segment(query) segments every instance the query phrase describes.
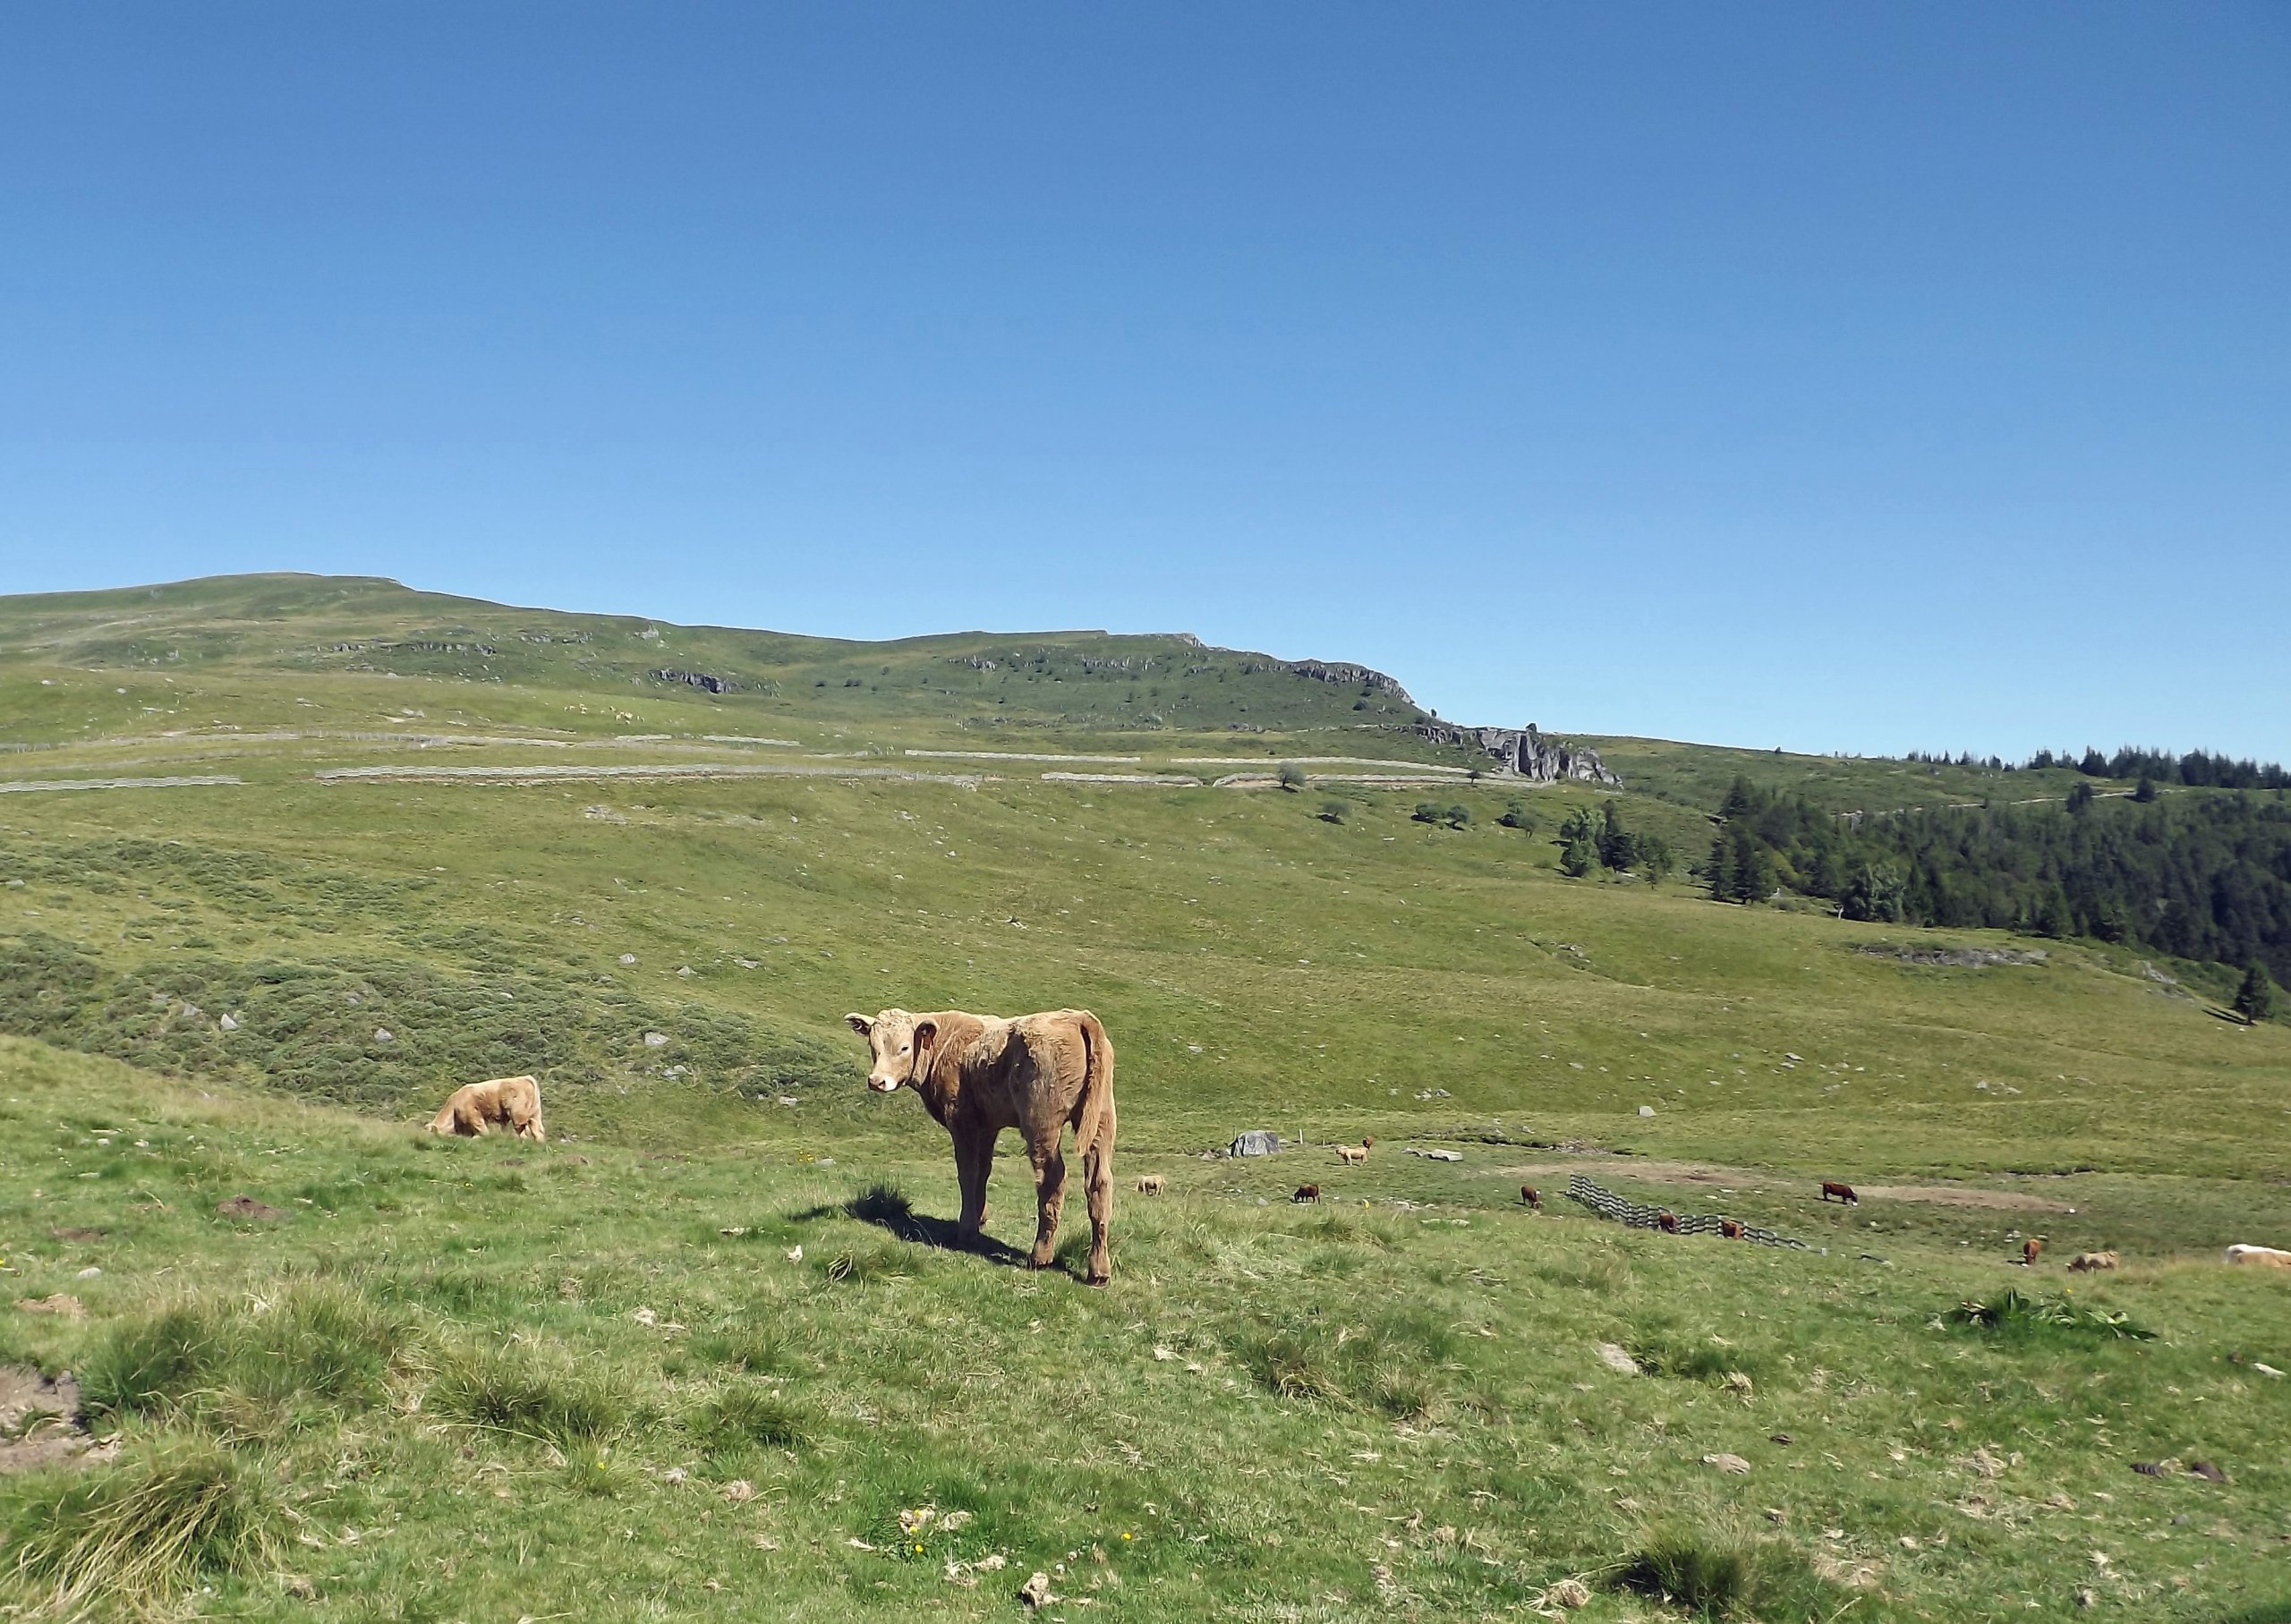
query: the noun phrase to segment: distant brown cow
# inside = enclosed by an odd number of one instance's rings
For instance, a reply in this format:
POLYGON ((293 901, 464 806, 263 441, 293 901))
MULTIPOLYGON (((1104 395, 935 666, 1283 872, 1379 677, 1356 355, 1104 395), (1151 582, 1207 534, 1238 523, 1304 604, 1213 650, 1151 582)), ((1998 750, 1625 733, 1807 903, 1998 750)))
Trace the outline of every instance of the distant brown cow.
POLYGON ((1740 1220, 1730 1219, 1722 1219, 1720 1222, 1720 1233, 1722 1237, 1731 1239, 1741 1239, 1745 1237, 1745 1225, 1740 1220))
POLYGON ((492 1123, 509 1128, 515 1135, 545 1143, 546 1134, 537 1079, 530 1075, 471 1084, 456 1091, 427 1127, 432 1135, 482 1135, 492 1123))
POLYGON ((1834 1181, 1824 1181, 1821 1185, 1821 1201, 1827 1202, 1834 1198, 1844 1204, 1858 1205, 1859 1196, 1849 1184, 1834 1181))
POLYGON ((1523 1204, 1535 1211, 1542 1211, 1542 1205, 1538 1191, 1536 1186, 1523 1185, 1520 1188, 1520 1197, 1523 1204))
POLYGON ((1137 1189, 1142 1195, 1159 1195, 1165 1193, 1166 1184, 1165 1176, 1161 1174, 1148 1174, 1140 1176, 1137 1181, 1137 1189))
POLYGON ((2071 1271, 2094 1271, 2114 1270, 2119 1266, 2119 1255, 2115 1250, 2096 1252, 2081 1252, 2070 1261, 2068 1267, 2071 1271))
POLYGON ((2026 1267, 2034 1267, 2043 1249, 2044 1242, 2040 1238, 2031 1237, 2024 1241, 2022 1252, 2021 1263, 2026 1267))
POLYGON ((1657 1226, 1663 1232, 1675 1235, 1681 1233, 1680 1221, 1676 1214, 1665 1209, 1657 1212, 1657 1226))
POLYGON ((1321 1198, 1321 1191, 1317 1184, 1307 1184, 1299 1187, 1291 1197, 1292 1203, 1318 1203, 1321 1198))
POLYGON ((910 1084, 952 1138, 961 1196, 958 1234, 967 1241, 975 1239, 984 1221, 988 1180, 999 1134, 1007 1127, 1019 1131, 1035 1175, 1039 1223, 1029 1265, 1043 1269, 1053 1261, 1065 1192, 1064 1128, 1073 1126, 1093 1235, 1085 1279, 1093 1285, 1109 1281, 1112 1156, 1116 1128, 1112 1046, 1094 1014, 1069 1009, 1006 1018, 952 1011, 916 1015, 895 1008, 871 1017, 854 1013, 845 1018, 872 1046, 869 1089, 886 1094, 910 1084))

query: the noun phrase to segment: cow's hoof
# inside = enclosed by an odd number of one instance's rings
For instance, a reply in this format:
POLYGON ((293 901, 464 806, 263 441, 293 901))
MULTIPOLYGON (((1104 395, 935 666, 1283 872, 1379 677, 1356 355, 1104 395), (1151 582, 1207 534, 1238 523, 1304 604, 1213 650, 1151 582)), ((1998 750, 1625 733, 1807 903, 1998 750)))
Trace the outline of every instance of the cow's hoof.
POLYGON ((1085 1283, 1094 1287, 1103 1287, 1108 1285, 1111 1280, 1110 1270, 1094 1270, 1087 1272, 1085 1277, 1085 1283))

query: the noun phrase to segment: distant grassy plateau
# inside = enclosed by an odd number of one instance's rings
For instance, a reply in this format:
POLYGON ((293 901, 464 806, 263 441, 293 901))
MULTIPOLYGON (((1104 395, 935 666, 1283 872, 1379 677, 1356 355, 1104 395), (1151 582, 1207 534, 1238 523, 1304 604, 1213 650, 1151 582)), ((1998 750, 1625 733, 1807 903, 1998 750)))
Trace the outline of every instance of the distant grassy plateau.
MULTIPOLYGON (((258 576, 0 604, 0 1363, 21 1383, 72 1371, 95 1449, 9 1470, 25 1414, 0 1382, 0 1587, 48 1614, 353 1619, 1013 1617, 1038 1570, 1054 1617, 1764 1619, 2291 1618, 2291 1271, 2223 1266, 2229 1241, 2291 1246, 2291 1026, 2227 1017, 2232 974, 2107 943, 1855 922, 1810 906, 1725 906, 1682 876, 1562 875, 1555 833, 1580 808, 1699 855, 1736 777, 1864 813, 2001 796, 1994 773, 1585 736, 1622 783, 1534 783, 1417 730, 1428 715, 1381 674, 1147 636, 970 633, 876 645, 503 608, 366 581, 258 576), (955 1182, 943 1134, 905 1096, 872 1097, 846 1010, 1094 1008, 1114 1037, 1121 1127, 1111 1287, 950 1248, 955 1182), (529 1070, 543 1079, 552 1142, 433 1142, 414 1130, 458 1083, 529 1070), (1804 1244, 1778 1248, 1622 1229, 1563 1198, 1571 1173, 1676 1212, 1731 1215, 1804 1244), (1219 1155, 1245 1129, 1281 1134, 1277 1157, 1219 1155), (158 1530, 180 1560, 123 1567, 158 1530), (2069 1275, 2069 1257, 2106 1249, 2120 1268, 2069 1275)), ((990 1233, 1018 1243, 1033 1224, 1025 1160, 1003 1147, 990 1233)), ((2014 799, 2072 793, 2064 769, 2009 774, 2014 799)))

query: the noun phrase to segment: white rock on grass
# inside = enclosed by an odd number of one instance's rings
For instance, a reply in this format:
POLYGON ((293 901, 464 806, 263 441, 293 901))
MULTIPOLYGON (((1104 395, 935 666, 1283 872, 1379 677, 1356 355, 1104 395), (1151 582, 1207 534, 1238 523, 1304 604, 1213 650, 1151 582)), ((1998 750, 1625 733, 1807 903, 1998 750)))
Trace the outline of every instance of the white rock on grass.
POLYGON ((1620 1346, 1613 1343, 1600 1343, 1597 1348, 1598 1356, 1608 1368, 1619 1373, 1637 1375, 1641 1372, 1633 1356, 1620 1346))

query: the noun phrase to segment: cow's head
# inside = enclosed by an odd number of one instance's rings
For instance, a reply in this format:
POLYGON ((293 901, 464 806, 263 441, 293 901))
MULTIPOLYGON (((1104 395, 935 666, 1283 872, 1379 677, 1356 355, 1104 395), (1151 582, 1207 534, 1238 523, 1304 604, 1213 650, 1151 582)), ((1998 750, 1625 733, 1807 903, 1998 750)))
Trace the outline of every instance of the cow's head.
POLYGON ((856 1013, 847 1015, 847 1023, 870 1042, 873 1059, 867 1085, 873 1091, 890 1093, 928 1070, 937 1036, 936 1024, 899 1009, 886 1009, 872 1018, 856 1013))

